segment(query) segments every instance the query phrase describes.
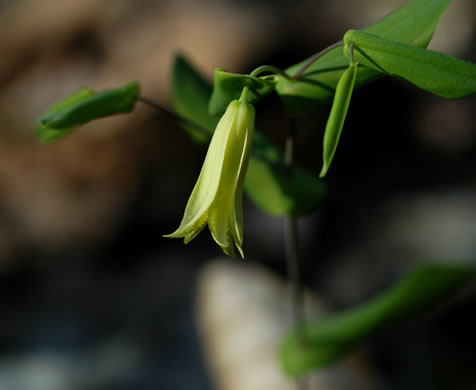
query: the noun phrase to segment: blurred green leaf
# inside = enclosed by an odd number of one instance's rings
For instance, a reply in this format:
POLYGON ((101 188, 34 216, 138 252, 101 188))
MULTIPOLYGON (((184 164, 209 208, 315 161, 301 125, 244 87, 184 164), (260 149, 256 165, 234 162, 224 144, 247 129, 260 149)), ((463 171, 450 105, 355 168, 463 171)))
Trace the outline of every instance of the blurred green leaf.
POLYGON ((198 143, 208 143, 218 122, 219 118, 212 116, 208 113, 208 105, 211 92, 210 83, 198 73, 186 59, 183 55, 177 55, 174 60, 172 76, 172 103, 174 108, 177 113, 201 126, 201 127, 208 132, 200 131, 194 126, 182 125, 188 134, 198 143))
POLYGON ((389 40, 367 33, 355 30, 349 30, 344 37, 346 55, 348 54, 350 44, 354 44, 354 56, 356 60, 367 66, 390 76, 402 78, 423 89, 445 98, 461 98, 476 93, 476 65, 441 53, 408 45, 398 42, 389 40))
MULTIPOLYGON (((71 95, 58 102, 45 111, 45 112, 42 116, 42 118, 48 117, 67 108, 87 99, 95 94, 91 89, 87 88, 82 88, 76 91, 71 95)), ((48 143, 53 142, 65 135, 70 131, 74 129, 74 127, 57 128, 51 128, 42 124, 40 119, 37 123, 37 135, 42 142, 48 143)))
POLYGON ((323 166, 320 175, 321 178, 325 177, 334 156, 336 150, 347 113, 354 85, 357 73, 358 64, 354 63, 344 72, 337 85, 335 94, 330 114, 325 129, 323 151, 323 166))
POLYGON ((386 38, 418 47, 424 47, 428 46, 439 23, 441 17, 453 0, 413 0, 404 5, 371 25, 363 29, 363 31, 386 38))
POLYGON ((285 167, 283 155, 259 132, 255 131, 253 149, 245 182, 245 191, 254 204, 269 214, 274 215, 288 215, 295 216, 306 215, 313 211, 326 195, 326 187, 324 182, 313 176, 298 166, 295 166, 291 169, 285 167))
POLYGON ((276 76, 253 77, 248 75, 235 74, 227 72, 222 69, 216 69, 214 79, 214 83, 213 92, 210 99, 209 106, 209 111, 211 115, 221 115, 232 100, 238 100, 244 87, 249 87, 248 102, 252 104, 257 102, 274 90, 276 82, 276 76))
POLYGON ((345 355, 350 349, 363 342, 372 334, 385 327, 420 314, 438 303, 444 296, 453 292, 465 283, 476 276, 474 268, 462 265, 428 264, 418 267, 410 272, 392 287, 369 301, 357 307, 321 318, 306 322, 299 331, 294 330, 285 337, 280 354, 282 365, 286 373, 292 376, 298 376, 313 369, 319 369, 334 362, 345 355), (300 341, 298 334, 306 335, 305 343, 300 341))
MULTIPOLYGON (((252 151, 245 183, 245 191, 252 202, 263 211, 273 215, 297 215, 306 214, 313 210, 322 199, 325 194, 325 187, 322 181, 297 166, 290 169, 285 168, 283 154, 271 144, 259 130, 255 130, 254 134, 252 151)), ((197 71, 181 56, 173 64, 181 69, 174 69, 174 74, 181 75, 187 80, 178 87, 173 86, 172 91, 176 90, 173 100, 174 108, 191 120, 211 131, 209 137, 191 136, 195 141, 203 144, 207 143, 212 135, 218 119, 209 113, 207 104, 212 92, 212 88, 197 71)))
POLYGON ((42 142, 49 143, 57 140, 77 127, 95 119, 112 115, 124 113, 132 111, 139 92, 139 85, 135 82, 130 82, 119 88, 102 92, 96 94, 92 91, 84 88, 74 93, 48 109, 42 117, 37 123, 37 136, 42 142))
POLYGON ((94 91, 88 88, 84 87, 74 92, 69 96, 56 103, 47 109, 41 117, 46 117, 52 115, 80 102, 83 101, 92 96, 96 94, 94 91))
MULTIPOLYGON (((345 56, 342 48, 338 47, 330 51, 321 57, 310 66, 297 81, 278 76, 278 82, 275 89, 279 94, 289 116, 297 116, 313 109, 316 105, 329 102, 333 97, 335 88, 342 74, 348 66, 348 60, 345 56)), ((364 31, 378 36, 418 47, 426 47, 430 41, 442 15, 452 0, 413 0, 363 30, 364 31)), ((359 70, 354 88, 358 88, 381 77, 381 73, 369 68, 363 68, 359 70)), ((286 69, 286 73, 293 76, 310 60, 307 59, 286 69)))

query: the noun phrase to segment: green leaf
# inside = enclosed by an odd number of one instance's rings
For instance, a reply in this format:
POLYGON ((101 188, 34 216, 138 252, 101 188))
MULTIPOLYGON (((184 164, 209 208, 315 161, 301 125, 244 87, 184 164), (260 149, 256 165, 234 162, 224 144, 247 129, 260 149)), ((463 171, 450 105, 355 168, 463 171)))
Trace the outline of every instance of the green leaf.
POLYGON ((211 92, 210 83, 197 72, 184 56, 178 55, 174 59, 172 79, 172 103, 174 108, 177 113, 199 125, 208 132, 199 131, 196 127, 185 125, 183 126, 190 137, 199 143, 208 143, 218 122, 219 118, 212 116, 208 113, 208 104, 211 92))
MULTIPOLYGON (((42 118, 48 117, 67 108, 87 99, 95 94, 91 89, 87 88, 82 88, 76 91, 71 95, 58 102, 48 109, 45 112, 42 116, 42 118)), ((65 135, 70 131, 74 129, 74 127, 56 128, 51 128, 42 124, 41 119, 37 121, 37 135, 42 142, 48 143, 53 142, 65 135)))
POLYGON ((363 31, 386 38, 418 47, 427 47, 430 42, 437 27, 441 17, 453 0, 413 0, 371 25, 363 29, 363 31))
POLYGON ((347 113, 357 73, 357 63, 354 63, 344 72, 337 85, 333 103, 329 117, 327 122, 324 136, 323 155, 323 166, 320 175, 321 178, 325 177, 334 156, 336 150, 347 113))
POLYGON ((209 104, 209 111, 212 116, 217 115, 221 115, 232 100, 238 100, 245 85, 249 88, 248 99, 248 103, 254 104, 274 90, 276 83, 276 76, 253 77, 248 75, 235 74, 226 72, 222 69, 216 69, 214 79, 214 86, 212 95, 209 104))
MULTIPOLYGON (((244 188, 249 198, 258 208, 272 215, 299 215, 306 214, 313 210, 325 195, 325 184, 303 169, 296 166, 291 169, 285 167, 283 154, 273 146, 259 130, 255 129, 253 141, 253 145, 244 188)), ((182 67, 178 70, 174 68, 174 74, 181 75, 188 81, 179 87, 174 86, 171 90, 175 91, 173 100, 174 108, 191 120, 210 130, 210 138, 219 119, 209 114, 207 103, 212 93, 212 88, 194 68, 185 59, 181 58, 175 61, 175 67, 182 67)), ((209 138, 191 136, 197 142, 204 144, 208 142, 209 138)))
POLYGON ((369 301, 357 307, 322 318, 306 322, 299 331, 294 330, 285 337, 280 354, 282 365, 286 373, 292 376, 298 376, 313 369, 317 369, 335 362, 358 344, 363 342, 374 333, 397 322, 416 316, 437 304, 442 298, 458 289, 463 284, 476 276, 473 268, 462 265, 428 264, 421 266, 410 272, 392 287, 369 301), (305 342, 300 341, 301 334, 306 336, 305 342))
POLYGON ((348 56, 350 43, 354 45, 354 56, 358 61, 367 66, 390 76, 402 78, 423 89, 445 98, 461 98, 476 93, 476 65, 444 54, 429 50, 415 47, 398 42, 389 40, 367 33, 355 30, 350 30, 344 35, 345 52, 348 56))
POLYGON ((59 112, 86 99, 96 94, 94 91, 88 88, 84 87, 74 92, 69 96, 56 103, 47 109, 41 117, 46 117, 59 112))
MULTIPOLYGON (((275 89, 279 94, 289 116, 297 116, 313 109, 317 105, 331 101, 337 84, 342 74, 348 66, 348 61, 343 52, 342 48, 337 48, 330 51, 321 57, 310 66, 297 81, 278 76, 278 82, 275 89)), ((419 47, 426 47, 430 41, 442 15, 452 0, 413 0, 365 29, 363 31, 396 41, 419 47)), ((369 68, 361 68, 356 79, 355 88, 359 88, 381 77, 381 73, 369 68)), ((286 73, 293 76, 310 60, 307 59, 286 69, 286 73)))
POLYGON ((244 188, 251 201, 262 210, 272 215, 288 215, 295 216, 306 215, 313 211, 326 195, 326 187, 323 182, 298 166, 291 169, 285 167, 283 155, 259 132, 255 131, 252 154, 250 160, 244 188))
POLYGON ((130 82, 122 87, 112 90, 101 92, 96 94, 92 91, 88 89, 82 89, 51 107, 37 123, 37 136, 42 142, 49 143, 57 140, 77 127, 95 119, 112 115, 130 112, 133 108, 139 92, 139 85, 135 82, 130 82))

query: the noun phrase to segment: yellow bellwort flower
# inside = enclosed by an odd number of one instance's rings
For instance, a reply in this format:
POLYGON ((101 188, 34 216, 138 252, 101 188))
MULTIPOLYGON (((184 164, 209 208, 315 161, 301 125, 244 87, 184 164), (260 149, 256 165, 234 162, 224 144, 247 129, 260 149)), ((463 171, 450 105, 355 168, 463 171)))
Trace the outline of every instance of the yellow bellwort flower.
POLYGON ((207 223, 214 240, 222 249, 224 253, 230 256, 235 256, 234 246, 235 244, 242 258, 244 257, 242 248, 243 234, 243 222, 242 203, 243 187, 250 155, 254 127, 255 111, 252 105, 246 102, 246 91, 244 91, 241 99, 232 101, 217 125, 208 149, 206 157, 197 181, 186 206, 183 218, 177 231, 163 237, 179 238, 183 237, 185 245, 199 234, 207 223))

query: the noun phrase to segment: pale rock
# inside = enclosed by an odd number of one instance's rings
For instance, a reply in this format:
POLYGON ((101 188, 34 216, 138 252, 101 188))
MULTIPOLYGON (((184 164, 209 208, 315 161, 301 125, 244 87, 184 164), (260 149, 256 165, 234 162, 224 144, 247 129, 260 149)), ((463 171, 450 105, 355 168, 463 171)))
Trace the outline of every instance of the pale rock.
MULTIPOLYGON (((286 377, 279 366, 278 351, 282 337, 291 326, 291 313, 286 284, 268 271, 250 262, 226 259, 213 261, 203 269, 199 278, 198 287, 197 316, 207 362, 217 389, 222 390, 253 390, 257 389, 290 390, 296 388, 296 383, 293 379, 286 377)), ((354 354, 343 361, 314 373, 306 378, 310 390, 381 389, 362 354, 354 354)), ((323 303, 318 299, 306 294, 305 311, 307 315, 322 315, 326 311, 323 303)))

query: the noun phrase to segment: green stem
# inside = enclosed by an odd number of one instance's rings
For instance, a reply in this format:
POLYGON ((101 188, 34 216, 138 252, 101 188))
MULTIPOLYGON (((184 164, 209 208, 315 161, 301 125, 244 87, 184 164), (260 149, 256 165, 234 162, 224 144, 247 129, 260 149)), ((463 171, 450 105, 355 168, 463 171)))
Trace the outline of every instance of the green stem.
POLYGON ((340 46, 344 45, 343 39, 329 46, 312 56, 298 71, 294 76, 294 80, 298 80, 307 69, 315 62, 324 55, 328 53, 330 51, 340 46))
POLYGON ((283 71, 278 68, 275 67, 270 65, 262 65, 257 68, 250 73, 251 78, 252 77, 257 77, 259 74, 267 72, 276 74, 282 76, 287 79, 291 81, 292 77, 288 75, 283 71))
POLYGON ((243 89, 239 100, 242 102, 246 103, 248 102, 248 98, 249 87, 245 86, 243 89))
MULTIPOLYGON (((298 328, 301 324, 303 319, 301 294, 302 296, 299 268, 299 250, 297 224, 297 218, 293 216, 287 216, 285 220, 286 257, 288 273, 291 286, 291 301, 293 313, 293 325, 298 328)), ((285 167, 290 171, 294 163, 295 144, 296 136, 296 119, 292 118, 290 121, 289 131, 286 139, 285 148, 285 167)))
POLYGON ((173 111, 168 109, 161 105, 145 97, 139 96, 137 100, 148 106, 157 110, 169 117, 175 121, 183 124, 184 125, 191 126, 210 138, 211 134, 209 130, 201 126, 195 122, 188 119, 173 111))
MULTIPOLYGON (((286 252, 288 276, 291 284, 291 300, 293 320, 293 326, 298 329, 302 329, 301 325, 303 321, 301 290, 299 267, 299 257, 298 238, 297 221, 296 217, 288 216, 285 221, 286 252)), ((302 342, 303 337, 300 337, 302 342)))
POLYGON ((349 57, 350 65, 353 65, 354 63, 354 44, 350 44, 349 47, 349 57))
MULTIPOLYGON (((292 312, 293 327, 296 329, 298 342, 304 344, 306 340, 305 330, 302 325, 304 323, 303 302, 303 294, 300 277, 299 262, 299 249, 297 219, 295 216, 285 216, 285 234, 287 271, 290 284, 290 297, 292 312)), ((294 164, 295 147, 297 131, 296 118, 291 118, 289 124, 289 130, 286 138, 284 156, 286 168, 291 175, 291 169, 294 164)), ((300 378, 297 382, 297 390, 305 390, 309 387, 306 378, 300 378)))

